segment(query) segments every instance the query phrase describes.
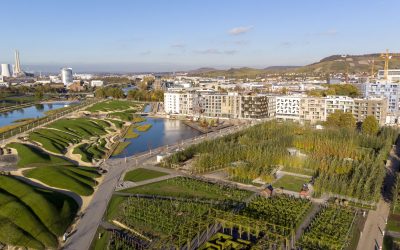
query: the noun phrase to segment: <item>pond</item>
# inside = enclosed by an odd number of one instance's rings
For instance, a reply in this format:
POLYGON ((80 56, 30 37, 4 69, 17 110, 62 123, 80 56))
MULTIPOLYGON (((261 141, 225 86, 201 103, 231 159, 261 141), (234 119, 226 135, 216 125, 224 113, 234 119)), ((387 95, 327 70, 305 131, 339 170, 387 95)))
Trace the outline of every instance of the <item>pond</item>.
POLYGON ((24 108, 20 109, 13 110, 8 112, 0 113, 0 127, 6 126, 11 124, 15 124, 15 120, 16 121, 23 119, 33 118, 37 118, 45 116, 45 112, 47 111, 65 107, 78 102, 51 102, 53 103, 48 103, 38 104, 24 108))
POLYGON ((122 154, 114 157, 119 157, 132 156, 132 155, 162 146, 174 144, 184 140, 198 136, 202 134, 201 132, 190 127, 184 124, 183 121, 157 118, 146 117, 146 121, 139 124, 151 124, 152 126, 148 131, 144 132, 139 132, 135 131, 139 134, 139 137, 132 139, 126 139, 126 141, 132 142, 127 146, 122 154))

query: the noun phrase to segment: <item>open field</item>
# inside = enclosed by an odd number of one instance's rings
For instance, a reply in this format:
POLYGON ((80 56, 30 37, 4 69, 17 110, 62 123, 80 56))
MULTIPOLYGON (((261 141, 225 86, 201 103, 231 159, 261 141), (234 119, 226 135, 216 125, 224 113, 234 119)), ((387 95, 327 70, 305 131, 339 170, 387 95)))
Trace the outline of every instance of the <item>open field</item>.
POLYGON ((296 192, 300 192, 303 185, 303 184, 307 184, 310 180, 307 178, 300 177, 288 175, 285 175, 283 176, 275 182, 273 184, 274 187, 277 188, 281 188, 292 191, 296 192))
POLYGON ((234 200, 238 201, 243 199, 251 195, 251 192, 243 190, 235 189, 230 187, 224 186, 220 186, 216 184, 208 183, 193 179, 181 177, 177 177, 175 178, 166 180, 141 186, 123 190, 121 192, 129 193, 148 194, 156 194, 164 196, 173 196, 180 197, 216 199, 219 200, 234 200))
POLYGON ((138 182, 150 179, 152 179, 167 175, 169 175, 166 173, 142 168, 138 168, 138 169, 133 170, 126 173, 124 179, 126 181, 138 182))
POLYGON ((34 249, 57 248, 58 244, 57 238, 63 234, 72 221, 77 211, 78 207, 74 200, 62 194, 46 190, 35 188, 10 176, 0 175, 0 241, 11 245, 34 248, 34 249))
POLYGON ((81 167, 73 166, 48 166, 46 167, 40 167, 29 170, 24 171, 24 176, 41 181, 47 185, 58 188, 69 190, 83 196, 88 196, 92 194, 94 190, 93 187, 98 183, 93 179, 100 177, 100 176, 94 168, 81 167))
POLYGON ((230 178, 246 183, 258 178, 269 184, 274 180, 273 173, 279 166, 310 170, 315 178, 314 195, 319 196, 325 193, 333 193, 368 201, 376 201, 380 196, 380 189, 385 173, 384 165, 394 142, 398 138, 398 133, 395 129, 383 127, 377 135, 366 135, 354 129, 326 128, 322 130, 317 130, 311 127, 288 122, 282 123, 273 121, 260 124, 239 132, 220 138, 203 142, 189 147, 168 157, 162 165, 170 168, 185 164, 187 160, 194 159, 191 163, 191 170, 200 174, 221 169, 226 169, 230 178), (294 155, 289 152, 289 148, 295 151, 294 155))

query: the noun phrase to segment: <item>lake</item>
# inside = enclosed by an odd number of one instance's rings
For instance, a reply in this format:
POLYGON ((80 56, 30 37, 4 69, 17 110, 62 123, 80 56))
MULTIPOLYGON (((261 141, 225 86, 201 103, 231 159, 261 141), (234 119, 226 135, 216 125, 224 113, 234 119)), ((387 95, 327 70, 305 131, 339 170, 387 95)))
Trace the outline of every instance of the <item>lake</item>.
POLYGON ((45 116, 45 112, 47 111, 65 107, 77 102, 55 102, 51 103, 37 104, 29 107, 13 110, 8 112, 0 113, 0 127, 6 126, 12 124, 16 121, 21 119, 34 118, 39 118, 45 116))
POLYGON ((137 132, 139 135, 139 137, 132 139, 125 139, 131 142, 126 148, 124 153, 114 157, 119 157, 119 158, 132 155, 162 146, 175 144, 183 140, 195 137, 201 135, 202 133, 184 124, 183 121, 166 119, 145 117, 147 120, 139 124, 152 124, 152 127, 148 131, 144 132, 137 132))

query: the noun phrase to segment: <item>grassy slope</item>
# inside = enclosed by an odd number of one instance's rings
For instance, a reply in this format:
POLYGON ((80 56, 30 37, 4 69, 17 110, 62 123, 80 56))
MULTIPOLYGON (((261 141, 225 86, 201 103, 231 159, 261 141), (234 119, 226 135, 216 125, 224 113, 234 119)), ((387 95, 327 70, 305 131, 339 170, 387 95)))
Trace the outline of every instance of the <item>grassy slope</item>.
POLYGON ((112 154, 114 156, 121 154, 125 149, 131 142, 127 141, 123 141, 125 142, 119 142, 119 143, 115 149, 112 154))
POLYGON ((163 176, 168 175, 168 173, 161 172, 147 169, 141 168, 140 168, 130 171, 125 175, 124 180, 127 181, 137 182, 155 178, 163 176))
POLYGON ((6 176, 0 175, 0 225, 0 242, 2 242, 39 249, 46 247, 50 247, 54 248, 58 245, 57 241, 57 237, 63 234, 71 222, 78 209, 78 205, 70 198, 60 193, 35 188, 25 183, 10 176, 6 176))
POLYGON ((24 174, 26 177, 36 179, 50 186, 65 189, 70 190, 80 195, 87 196, 91 195, 94 191, 93 186, 95 186, 96 182, 93 178, 99 177, 99 174, 93 169, 89 169, 81 167, 69 166, 52 166, 50 167, 43 167, 37 168, 30 170, 25 171, 24 174))
POLYGON ((38 166, 53 165, 55 164, 60 165, 70 165, 71 163, 69 161, 57 156, 50 155, 46 153, 28 145, 19 143, 12 143, 7 145, 8 147, 16 149, 18 153, 19 159, 18 164, 16 164, 20 167, 31 167, 38 166))

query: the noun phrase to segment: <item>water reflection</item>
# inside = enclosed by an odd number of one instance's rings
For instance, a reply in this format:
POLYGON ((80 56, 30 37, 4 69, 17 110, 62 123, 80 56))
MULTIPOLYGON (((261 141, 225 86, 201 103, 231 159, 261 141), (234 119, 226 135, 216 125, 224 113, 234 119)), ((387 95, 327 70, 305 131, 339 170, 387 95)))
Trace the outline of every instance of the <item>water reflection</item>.
POLYGON ((131 139, 126 139, 132 143, 126 148, 124 153, 118 156, 119 157, 129 156, 152 149, 162 146, 175 144, 183 140, 195 137, 200 135, 202 133, 186 125, 181 121, 177 120, 173 120, 153 118, 145 118, 148 120, 142 123, 143 124, 149 123, 153 125, 148 131, 144 132, 137 132, 141 135, 137 138, 131 139))
POLYGON ((46 111, 60 108, 68 106, 73 103, 77 103, 75 102, 54 102, 56 103, 44 104, 38 104, 28 107, 21 109, 13 110, 8 112, 2 113, 0 113, 0 127, 6 126, 14 123, 14 121, 22 119, 33 118, 38 118, 44 116, 46 111))

